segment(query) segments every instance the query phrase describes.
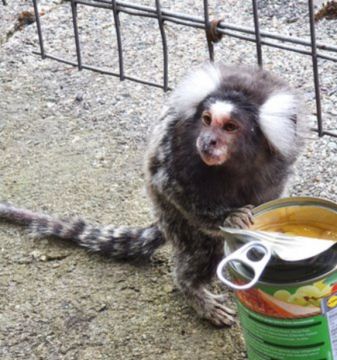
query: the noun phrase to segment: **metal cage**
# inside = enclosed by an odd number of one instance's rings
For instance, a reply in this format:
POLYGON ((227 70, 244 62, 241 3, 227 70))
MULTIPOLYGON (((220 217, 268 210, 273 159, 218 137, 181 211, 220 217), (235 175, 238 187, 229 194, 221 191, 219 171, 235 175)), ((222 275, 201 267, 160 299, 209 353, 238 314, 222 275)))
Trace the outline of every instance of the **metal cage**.
POLYGON ((263 67, 263 46, 271 47, 310 56, 312 61, 313 79, 315 94, 317 121, 317 126, 316 130, 320 136, 327 135, 337 137, 337 131, 327 131, 323 126, 319 75, 318 68, 318 58, 337 63, 337 47, 317 42, 315 32, 314 5, 312 0, 308 0, 308 19, 310 26, 310 41, 300 38, 286 36, 260 30, 257 0, 252 0, 254 23, 254 28, 233 25, 219 20, 210 20, 208 0, 203 0, 203 17, 198 17, 162 9, 160 0, 155 0, 153 7, 140 5, 116 0, 70 0, 77 62, 71 61, 46 53, 38 8, 37 0, 33 0, 40 49, 39 53, 43 59, 48 58, 78 67, 79 70, 86 69, 105 74, 119 77, 121 81, 129 80, 144 84, 161 88, 165 91, 169 91, 168 80, 168 48, 164 24, 170 22, 202 30, 205 34, 210 60, 214 60, 214 43, 221 40, 222 35, 233 37, 241 40, 256 43, 257 62, 259 66, 263 67), (162 42, 163 58, 163 83, 159 84, 130 76, 124 71, 123 48, 121 37, 121 27, 119 17, 119 13, 125 13, 130 15, 157 19, 162 42), (113 15, 118 48, 119 72, 111 72, 98 67, 87 65, 82 61, 77 18, 77 8, 78 4, 111 11, 113 15))

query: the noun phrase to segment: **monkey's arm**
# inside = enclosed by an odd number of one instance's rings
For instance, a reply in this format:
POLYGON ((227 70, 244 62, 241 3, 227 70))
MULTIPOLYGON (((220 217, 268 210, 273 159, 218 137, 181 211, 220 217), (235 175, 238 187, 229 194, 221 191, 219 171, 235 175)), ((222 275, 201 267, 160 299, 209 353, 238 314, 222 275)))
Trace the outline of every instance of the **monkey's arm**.
POLYGON ((227 227, 244 228, 248 228, 254 223, 252 211, 253 207, 252 205, 247 205, 240 208, 223 208, 217 213, 210 213, 201 211, 199 212, 185 212, 185 217, 191 225, 200 229, 204 233, 210 235, 217 236, 222 235, 220 228, 222 226, 227 227))
MULTIPOLYGON (((204 207, 199 207, 187 201, 178 201, 172 196, 167 197, 165 196, 163 200, 170 203, 188 222, 193 227, 198 229, 207 235, 216 236, 222 236, 220 228, 222 226, 243 228, 247 228, 254 223, 252 212, 253 207, 252 205, 248 205, 238 208, 232 208, 224 206, 218 206, 211 209, 204 207)), ((162 193, 159 197, 163 197, 162 193)))

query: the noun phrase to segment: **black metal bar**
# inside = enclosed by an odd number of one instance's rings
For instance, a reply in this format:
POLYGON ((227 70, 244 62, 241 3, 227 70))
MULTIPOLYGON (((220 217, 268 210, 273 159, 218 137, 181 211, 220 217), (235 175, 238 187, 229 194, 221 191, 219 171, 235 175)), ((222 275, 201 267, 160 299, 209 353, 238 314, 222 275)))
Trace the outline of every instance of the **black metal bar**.
MULTIPOLYGON (((163 86, 155 83, 142 80, 137 78, 131 77, 126 76, 125 79, 129 80, 142 84, 152 86, 158 88, 164 89, 163 86)), ((172 90, 169 86, 167 89, 168 90, 172 90)))
MULTIPOLYGON (((136 5, 119 1, 116 1, 118 11, 124 13, 131 15, 144 17, 157 18, 156 8, 147 7, 147 6, 136 5)), ((162 16, 163 20, 170 21, 171 17, 173 20, 178 19, 183 20, 190 21, 197 24, 204 24, 204 20, 196 17, 191 16, 162 9, 162 16)), ((87 0, 77 0, 76 2, 83 5, 100 8, 109 9, 111 8, 110 2, 104 1, 98 4, 91 2, 87 0)))
POLYGON ((97 2, 92 2, 84 0, 76 0, 76 3, 79 4, 87 6, 95 7, 96 8, 111 9, 111 2, 106 2, 102 4, 96 3, 97 2))
POLYGON ((328 135, 326 136, 337 137, 337 131, 335 132, 327 131, 323 131, 321 136, 328 135))
POLYGON ((122 82, 125 78, 124 71, 123 52, 121 37, 120 24, 119 13, 119 9, 118 11, 116 0, 112 0, 112 6, 114 18, 115 28, 117 40, 118 53, 119 65, 120 79, 122 82))
POLYGON ((323 136, 322 117, 321 105, 320 88, 318 68, 318 64, 316 44, 315 26, 314 13, 314 9, 313 0, 308 0, 309 14, 310 29, 311 41, 312 63, 313 67, 314 85, 315 89, 316 107, 317 114, 318 128, 319 136, 323 136))
MULTIPOLYGON (((78 67, 78 64, 72 61, 63 59, 63 58, 57 56, 46 54, 45 53, 44 58, 55 60, 59 62, 73 66, 78 67)), ((40 52, 34 51, 33 50, 33 54, 39 55, 43 55, 40 52)))
POLYGON ((211 24, 210 25, 209 15, 208 8, 209 10, 208 4, 208 0, 203 0, 204 14, 204 23, 206 38, 208 49, 210 61, 214 61, 214 47, 209 35, 211 24))
MULTIPOLYGON (((324 130, 322 133, 322 135, 318 135, 321 137, 326 135, 332 137, 337 137, 337 129, 336 132, 331 131, 327 130, 324 130)), ((316 128, 311 128, 310 130, 319 134, 319 130, 316 128)))
MULTIPOLYGON (((264 40, 261 40, 261 44, 263 45, 293 52, 297 53, 311 56, 313 53, 309 50, 305 50, 299 49, 295 47, 291 47, 279 44, 264 40)), ((242 40, 255 43, 256 39, 255 38, 242 35, 239 35, 230 31, 220 29, 217 31, 221 33, 221 34, 225 35, 242 40)), ((317 52, 317 58, 319 58, 335 62, 337 62, 337 57, 334 57, 322 54, 317 52)))
MULTIPOLYGON (((298 49, 299 48, 293 48, 279 44, 277 44, 267 41, 262 40, 261 43, 263 45, 267 45, 267 46, 276 48, 305 55, 312 55, 311 51, 298 49)), ((318 53, 316 53, 317 57, 322 59, 329 60, 335 62, 337 62, 337 57, 333 57, 325 55, 318 53)))
POLYGON ((149 14, 149 13, 137 11, 124 9, 121 9, 118 7, 119 10, 118 11, 125 14, 135 16, 147 18, 150 18, 157 19, 157 16, 153 14, 149 14))
POLYGON ((77 0, 71 0, 72 17, 73 23, 74 32, 76 51, 77 61, 77 65, 79 70, 82 70, 82 64, 81 53, 79 37, 77 19, 77 0))
MULTIPOLYGON (((112 76, 116 77, 120 77, 120 73, 115 73, 108 70, 106 70, 92 66, 88 65, 82 64, 82 69, 90 70, 98 73, 112 76)), ((139 83, 152 86, 158 88, 164 89, 163 85, 158 84, 151 82, 146 81, 136 78, 128 76, 123 77, 126 80, 130 80, 139 83)), ((79 65, 75 62, 66 60, 59 57, 53 55, 45 54, 45 58, 51 59, 66 64, 76 67, 79 65)), ((42 54, 33 50, 33 54, 40 55, 42 54)), ((172 90, 169 86, 167 90, 172 90)))
MULTIPOLYGON (((292 37, 288 37, 281 35, 275 34, 265 31, 260 31, 261 38, 268 38, 285 42, 301 45, 308 47, 311 47, 311 42, 304 40, 300 38, 292 37)), ((218 30, 221 34, 222 29, 226 29, 239 32, 244 33, 251 35, 255 35, 255 31, 249 28, 240 26, 236 26, 229 24, 223 22, 223 21, 218 24, 218 30)), ((333 52, 337 52, 337 47, 335 46, 319 43, 317 43, 316 46, 319 49, 333 52)))
POLYGON ((34 11, 35 15, 38 36, 40 49, 42 59, 46 58, 45 57, 45 52, 43 38, 41 27, 40 17, 38 9, 37 0, 33 0, 34 11))
POLYGON ((164 85, 163 87, 165 92, 167 92, 168 88, 168 56, 167 41, 164 26, 164 21, 162 17, 161 7, 160 0, 155 0, 157 12, 158 21, 161 34, 163 49, 163 67, 164 77, 163 81, 164 85))
POLYGON ((163 18, 166 22, 170 22, 176 24, 186 26, 200 29, 204 30, 204 25, 196 24, 182 20, 178 19, 168 18, 165 16, 163 16, 163 18))
POLYGON ((257 61, 259 66, 262 67, 263 63, 262 58, 262 50, 261 37, 259 23, 258 13, 258 9, 257 5, 256 0, 254 0, 252 1, 253 7, 254 23, 255 33, 256 45, 257 57, 257 61))

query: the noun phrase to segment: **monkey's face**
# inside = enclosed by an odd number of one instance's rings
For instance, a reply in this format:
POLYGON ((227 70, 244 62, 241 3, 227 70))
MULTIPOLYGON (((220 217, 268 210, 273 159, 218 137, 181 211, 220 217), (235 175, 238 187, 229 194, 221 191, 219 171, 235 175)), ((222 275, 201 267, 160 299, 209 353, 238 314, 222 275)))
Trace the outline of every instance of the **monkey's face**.
POLYGON ((235 105, 229 101, 222 101, 218 100, 207 105, 200 111, 199 120, 201 122, 200 131, 196 141, 197 150, 203 162, 209 166, 218 166, 224 164, 231 158, 238 147, 242 137, 242 133, 244 130, 244 125, 235 110, 235 105))

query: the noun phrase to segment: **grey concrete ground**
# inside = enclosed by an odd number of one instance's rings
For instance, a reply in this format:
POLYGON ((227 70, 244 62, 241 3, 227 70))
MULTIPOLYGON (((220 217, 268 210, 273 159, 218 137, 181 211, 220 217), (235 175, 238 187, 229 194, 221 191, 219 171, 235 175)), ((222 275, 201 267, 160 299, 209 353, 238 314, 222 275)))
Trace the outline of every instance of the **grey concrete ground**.
MULTIPOLYGON (((150 207, 143 188, 142 161, 148 134, 166 99, 166 95, 161 90, 86 71, 78 72, 76 68, 49 60, 42 60, 31 52, 38 49, 35 24, 19 29, 15 26, 19 13, 31 8, 31 1, 20 0, 0 9, 0 198, 21 206, 61 215, 79 214, 95 222, 144 225, 151 221, 150 207)), ((229 329, 217 330, 199 319, 184 303, 171 281, 169 248, 162 249, 150 265, 140 266, 115 262, 65 243, 43 239, 31 239, 25 231, 2 222, 0 228, 0 359, 230 359, 237 360, 245 358, 242 336, 238 324, 229 329)), ((317 139, 313 133, 297 166, 290 190, 291 194, 317 196, 337 200, 337 141, 331 138, 317 139)), ((162 61, 160 37, 156 21, 121 15, 127 73, 160 82, 162 61)), ((88 64, 96 63, 117 70, 116 42, 110 13, 81 7, 79 19, 83 57, 88 64)), ((171 87, 193 65, 204 61, 207 55, 203 31, 167 25, 170 51, 170 83, 171 87)), ((42 18, 47 52, 75 59, 69 2, 44 0, 41 7, 45 14, 42 18)), ((285 77, 305 94, 310 121, 314 122, 313 90, 311 76, 310 58, 266 49, 265 66, 285 77)), ((286 2, 278 1, 274 7, 262 0, 261 23, 271 30, 307 37, 305 2, 299 0, 290 14, 286 2)), ((321 72, 326 125, 336 130, 337 77, 336 66, 322 61, 321 72)), ((252 26, 250 3, 231 0, 225 3, 219 1, 212 4, 212 14, 242 25, 252 26)), ((217 48, 217 58, 230 62, 255 63, 254 45, 227 38, 217 48)), ((201 5, 193 0, 162 2, 176 10, 201 15, 201 5)), ((330 42, 335 23, 324 21, 318 25, 318 36, 322 41, 330 42)))

